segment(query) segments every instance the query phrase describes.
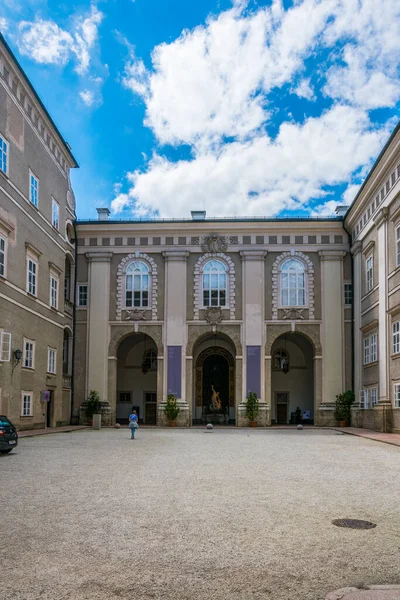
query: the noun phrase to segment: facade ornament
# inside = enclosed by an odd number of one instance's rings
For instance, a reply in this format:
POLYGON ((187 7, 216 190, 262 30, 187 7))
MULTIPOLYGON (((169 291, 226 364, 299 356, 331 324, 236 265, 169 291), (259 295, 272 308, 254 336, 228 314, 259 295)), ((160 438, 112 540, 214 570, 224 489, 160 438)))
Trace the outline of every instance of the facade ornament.
POLYGON ((286 320, 304 320, 303 309, 295 308, 290 308, 288 309, 284 309, 283 319, 286 320))
POLYGON ((125 320, 130 321, 141 321, 146 320, 145 312, 146 311, 137 309, 132 309, 134 310, 127 310, 127 314, 125 318, 125 320))
POLYGON ((218 234, 211 234, 202 238, 201 249, 205 252, 215 253, 222 252, 226 252, 228 247, 228 242, 225 237, 218 234))
POLYGON ((222 313, 222 309, 219 307, 210 307, 205 310, 205 320, 212 325, 215 325, 221 322, 223 314, 222 313))

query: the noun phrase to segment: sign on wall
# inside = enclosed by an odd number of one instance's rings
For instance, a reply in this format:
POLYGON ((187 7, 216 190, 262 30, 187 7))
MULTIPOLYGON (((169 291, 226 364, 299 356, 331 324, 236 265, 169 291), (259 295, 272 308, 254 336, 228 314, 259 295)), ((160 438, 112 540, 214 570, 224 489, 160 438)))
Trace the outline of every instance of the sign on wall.
POLYGON ((177 398, 181 398, 182 392, 181 387, 182 365, 182 346, 168 346, 168 355, 167 378, 167 386, 168 394, 174 394, 177 398))
POLYGON ((247 346, 247 366, 246 395, 248 395, 250 391, 256 393, 259 399, 261 395, 261 346, 247 346))

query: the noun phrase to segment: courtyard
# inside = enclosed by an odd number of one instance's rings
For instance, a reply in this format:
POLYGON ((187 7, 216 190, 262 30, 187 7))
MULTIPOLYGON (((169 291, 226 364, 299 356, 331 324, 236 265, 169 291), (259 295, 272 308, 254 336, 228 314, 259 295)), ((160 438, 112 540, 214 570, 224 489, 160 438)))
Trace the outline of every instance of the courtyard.
POLYGON ((1 503, 0 598, 22 600, 87 600, 142 599, 323 600, 329 591, 346 586, 399 583, 400 543, 399 507, 400 448, 323 429, 294 430, 204 429, 140 429, 135 440, 131 442, 127 428, 96 431, 88 430, 21 439, 16 451, 0 458, 2 481, 0 496, 1 503), (359 531, 335 527, 330 521, 337 518, 365 519, 378 524, 375 529, 359 531))

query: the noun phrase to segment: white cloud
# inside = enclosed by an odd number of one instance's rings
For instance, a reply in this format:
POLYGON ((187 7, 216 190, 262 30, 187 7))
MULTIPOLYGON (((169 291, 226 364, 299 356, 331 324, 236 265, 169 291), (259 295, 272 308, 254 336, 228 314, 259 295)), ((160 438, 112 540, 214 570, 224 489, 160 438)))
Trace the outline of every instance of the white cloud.
POLYGON ((5 32, 6 32, 9 26, 8 20, 6 18, 2 17, 0 17, 0 31, 5 32))
POLYGON ((92 4, 89 16, 78 18, 74 30, 69 32, 59 27, 54 21, 37 18, 34 22, 21 21, 19 25, 19 32, 18 47, 21 53, 30 57, 38 63, 64 65, 75 56, 77 62, 76 71, 80 74, 86 73, 89 67, 91 52, 98 35, 98 28, 103 18, 103 14, 92 4))
POLYGON ((89 107, 94 103, 95 99, 94 93, 92 91, 88 90, 84 90, 79 93, 80 96, 85 105, 89 107))
POLYGON ((315 94, 312 88, 311 89, 310 80, 308 79, 302 79, 299 84, 294 90, 294 92, 297 96, 310 100, 310 101, 316 99, 315 94))
POLYGON ((314 209, 311 213, 310 217, 329 217, 336 216, 336 208, 339 206, 344 206, 343 202, 339 202, 334 200, 330 200, 320 205, 314 209))
POLYGON ((275 215, 284 210, 292 210, 307 204, 309 198, 325 197, 323 186, 346 182, 358 165, 367 163, 377 154, 387 131, 369 131, 370 124, 366 113, 353 108, 336 106, 319 118, 310 118, 303 124, 283 123, 274 142, 266 135, 256 136, 246 141, 238 141, 219 148, 199 152, 193 160, 173 163, 157 154, 152 158, 146 172, 136 171, 127 175, 130 186, 128 193, 119 194, 111 204, 114 214, 130 206, 136 215, 157 211, 164 217, 188 216, 190 210, 206 207, 208 216, 275 215))

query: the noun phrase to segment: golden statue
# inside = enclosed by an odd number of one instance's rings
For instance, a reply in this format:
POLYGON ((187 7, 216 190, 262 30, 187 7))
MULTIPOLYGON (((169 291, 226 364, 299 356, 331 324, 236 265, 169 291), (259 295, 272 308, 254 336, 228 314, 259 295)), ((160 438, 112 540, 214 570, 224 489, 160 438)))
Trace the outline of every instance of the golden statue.
POLYGON ((220 399, 220 393, 215 391, 214 387, 215 386, 211 385, 211 388, 213 392, 211 397, 211 401, 212 407, 214 411, 220 411, 222 408, 222 403, 220 399))

